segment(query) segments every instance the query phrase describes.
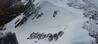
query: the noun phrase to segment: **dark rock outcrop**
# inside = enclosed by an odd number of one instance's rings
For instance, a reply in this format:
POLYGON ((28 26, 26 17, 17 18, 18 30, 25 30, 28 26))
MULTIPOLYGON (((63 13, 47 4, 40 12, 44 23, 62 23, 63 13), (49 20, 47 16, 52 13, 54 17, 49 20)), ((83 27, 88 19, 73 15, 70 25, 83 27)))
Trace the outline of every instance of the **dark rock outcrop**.
POLYGON ((47 38, 50 43, 52 40, 58 41, 57 40, 61 37, 63 37, 61 36, 65 33, 62 31, 57 32, 59 33, 53 33, 55 34, 49 33, 48 34, 42 33, 38 33, 40 32, 34 33, 36 32, 31 33, 29 37, 26 39, 36 39, 41 40, 47 38))
POLYGON ((0 26, 3 26, 13 19, 17 16, 24 11, 24 6, 21 1, 22 0, 0 0, 0 26), (17 5, 17 3, 18 3, 18 4, 17 5), (20 4, 19 5, 19 3, 20 3, 20 4))
POLYGON ((0 44, 18 44, 17 37, 16 39, 16 34, 14 33, 8 32, 10 33, 6 33, 4 36, 2 32, 2 35, 0 35, 1 36, 0 39, 0 44))

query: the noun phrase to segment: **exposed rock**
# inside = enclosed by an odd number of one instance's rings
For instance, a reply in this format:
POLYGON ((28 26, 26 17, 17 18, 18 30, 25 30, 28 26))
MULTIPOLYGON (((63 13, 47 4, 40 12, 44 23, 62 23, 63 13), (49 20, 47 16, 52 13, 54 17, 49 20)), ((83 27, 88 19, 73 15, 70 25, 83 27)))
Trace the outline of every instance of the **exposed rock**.
POLYGON ((57 40, 61 37, 63 37, 61 36, 65 33, 63 31, 59 31, 59 32, 52 34, 54 33, 47 33, 49 34, 41 33, 37 32, 37 33, 34 32, 30 34, 30 36, 26 39, 36 39, 41 40, 47 38, 50 43, 52 40, 58 41, 57 40))
POLYGON ((0 38, 0 44, 18 44, 17 37, 16 39, 16 34, 14 33, 9 32, 5 34, 1 33, 3 34, 0 34, 1 37, 0 38))
POLYGON ((21 1, 19 0, 0 0, 0 26, 3 26, 9 22, 17 16, 24 11, 24 5, 22 4, 15 4, 18 3, 23 3, 18 1, 21 1), (14 3, 14 7, 13 5, 14 3))

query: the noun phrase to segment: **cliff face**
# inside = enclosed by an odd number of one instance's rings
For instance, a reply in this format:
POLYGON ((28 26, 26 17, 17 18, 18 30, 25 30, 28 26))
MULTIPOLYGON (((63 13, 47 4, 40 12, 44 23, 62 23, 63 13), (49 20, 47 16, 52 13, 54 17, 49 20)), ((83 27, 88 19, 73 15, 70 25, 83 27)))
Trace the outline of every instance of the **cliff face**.
POLYGON ((24 5, 22 4, 15 5, 15 3, 23 3, 18 1, 22 1, 20 0, 0 0, 0 26, 2 26, 10 21, 24 11, 23 10, 24 5), (14 5, 14 6, 13 7, 13 5, 14 5))

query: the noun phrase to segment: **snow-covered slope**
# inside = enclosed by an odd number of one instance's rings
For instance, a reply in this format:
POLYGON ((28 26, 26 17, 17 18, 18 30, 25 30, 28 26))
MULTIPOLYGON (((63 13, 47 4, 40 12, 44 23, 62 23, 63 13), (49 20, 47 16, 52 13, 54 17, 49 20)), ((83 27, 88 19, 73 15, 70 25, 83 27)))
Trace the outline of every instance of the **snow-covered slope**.
MULTIPOLYGON (((42 2, 41 0, 41 4, 39 1, 41 9, 40 12, 42 12, 45 14, 38 19, 36 19, 32 20, 32 16, 31 15, 27 22, 20 27, 14 28, 14 23, 17 18, 9 23, 5 26, 7 28, 6 32, 7 31, 15 32, 17 37, 17 39, 19 42, 19 44, 80 44, 78 43, 90 44, 90 42, 94 40, 94 39, 89 36, 87 31, 82 28, 82 24, 89 19, 84 18, 82 14, 83 12, 82 10, 76 9, 73 8, 68 6, 66 3, 67 3, 66 0, 61 0, 63 1, 59 0, 51 0, 51 1, 49 0, 45 1, 47 0, 43 0, 42 2), (33 32, 38 32, 51 33, 55 33, 61 31, 61 30, 64 31, 64 35, 56 41, 49 42, 46 40, 37 40, 39 42, 35 43, 34 42, 35 40, 27 40, 26 38, 33 32), (58 12, 58 13, 54 19, 53 17, 53 13, 56 9, 58 12), (54 3, 55 2, 57 3, 54 3)), ((21 17, 20 15, 18 18, 21 17)))

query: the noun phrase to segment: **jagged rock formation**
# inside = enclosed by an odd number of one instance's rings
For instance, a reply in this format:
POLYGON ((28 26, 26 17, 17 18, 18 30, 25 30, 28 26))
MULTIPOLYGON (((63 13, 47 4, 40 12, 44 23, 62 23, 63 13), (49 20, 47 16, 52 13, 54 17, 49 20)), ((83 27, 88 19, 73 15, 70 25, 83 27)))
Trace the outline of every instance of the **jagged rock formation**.
POLYGON ((64 33, 63 31, 59 31, 58 33, 53 33, 55 34, 50 33, 46 34, 45 33, 41 33, 37 32, 37 33, 34 32, 31 34, 30 35, 27 39, 36 39, 41 40, 42 39, 49 38, 47 39, 51 42, 53 40, 57 41, 60 36, 61 38, 64 33))
POLYGON ((14 33, 8 32, 10 33, 3 34, 5 33, 0 33, 0 44, 18 44, 17 37, 16 39, 16 34, 14 33))
POLYGON ((40 6, 39 8, 38 4, 33 4, 34 0, 29 0, 25 1, 28 3, 21 2, 21 0, 9 0, 11 1, 7 0, 9 1, 3 1, 7 3, 1 4, 0 9, 0 28, 1 26, 0 30, 2 30, 5 24, 6 24, 16 17, 22 13, 23 13, 23 15, 22 19, 17 20, 15 23, 15 28, 20 26, 25 23, 30 16, 33 15, 33 16, 32 20, 36 18, 37 19, 43 15, 44 14, 40 12, 39 14, 39 12, 40 6), (4 5, 6 6, 1 6, 4 5))
MULTIPOLYGON (((15 25, 16 23, 15 28, 21 26, 22 25, 27 21, 28 17, 29 17, 33 14, 35 9, 35 5, 33 4, 32 0, 28 0, 28 4, 27 2, 25 6, 23 7, 26 7, 22 9, 24 10, 23 15, 24 15, 22 19, 17 20, 15 23, 15 25)), ((17 10, 17 9, 16 8, 16 10, 17 10)))
POLYGON ((24 7, 23 2, 20 1, 22 0, 0 0, 0 26, 4 26, 6 24, 14 18, 24 11, 24 7))
POLYGON ((22 19, 17 20, 15 23, 15 28, 16 28, 24 24, 32 14, 32 17, 33 15, 32 20, 36 18, 37 19, 41 17, 43 15, 45 15, 43 13, 39 11, 41 9, 39 5, 40 4, 33 4, 34 2, 34 0, 28 0, 28 4, 27 2, 24 9, 26 10, 23 12, 23 16, 22 19))

